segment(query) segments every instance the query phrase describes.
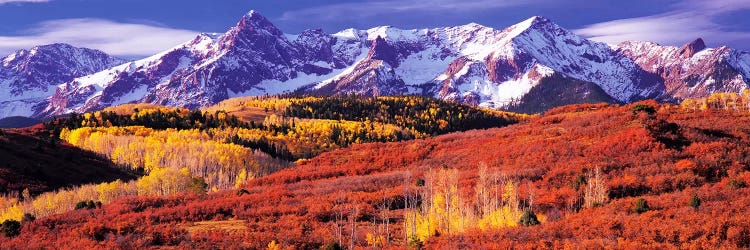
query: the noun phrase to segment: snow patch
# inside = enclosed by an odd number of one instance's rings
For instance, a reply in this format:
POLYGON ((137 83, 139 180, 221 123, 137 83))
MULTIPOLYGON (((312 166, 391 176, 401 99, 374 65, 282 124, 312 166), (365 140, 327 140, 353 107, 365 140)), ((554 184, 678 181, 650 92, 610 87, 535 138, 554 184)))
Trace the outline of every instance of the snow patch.
MULTIPOLYGON (((525 95, 535 86, 540 82, 538 77, 532 78, 530 75, 534 72, 545 77, 554 74, 554 70, 546 66, 537 64, 525 74, 519 78, 506 81, 499 83, 494 83, 489 79, 485 68, 477 68, 471 71, 469 64, 460 71, 464 71, 460 77, 454 77, 454 81, 456 92, 446 97, 448 99, 455 98, 458 96, 464 96, 476 95, 480 97, 480 101, 479 106, 493 109, 505 108, 521 99, 525 95)), ((482 65, 477 65, 477 67, 482 67, 482 65)))
POLYGON ((332 77, 328 77, 323 80, 319 81, 314 87, 314 89, 320 89, 329 84, 340 79, 345 76, 352 73, 356 67, 361 61, 365 59, 367 54, 366 54, 363 49, 357 57, 352 65, 343 69, 335 70, 328 75, 333 75, 332 77))
POLYGON ((311 63, 312 65, 324 68, 332 68, 334 67, 330 64, 332 63, 322 61, 319 61, 311 63))
POLYGON ((333 34, 331 35, 333 36, 341 39, 350 40, 358 40, 360 39, 359 35, 359 31, 355 29, 351 28, 350 29, 346 29, 333 34))
POLYGON ((2 62, 4 67, 8 67, 11 62, 16 59, 17 53, 13 53, 4 58, 2 62))
POLYGON ((289 41, 294 41, 300 36, 297 34, 286 34, 285 32, 284 37, 289 41))
POLYGON ((203 33, 198 36, 198 41, 191 46, 191 50, 196 54, 205 55, 209 54, 209 52, 217 49, 217 45, 216 41, 218 34, 212 33, 214 34, 203 33))
POLYGON ((147 85, 140 85, 139 87, 135 89, 130 92, 123 94, 120 98, 119 96, 118 100, 109 105, 114 106, 127 103, 135 102, 139 100, 145 96, 149 93, 149 89, 147 85))
POLYGON ((392 26, 381 26, 373 28, 367 30, 367 40, 374 40, 380 37, 392 41, 418 41, 419 37, 420 30, 403 30, 391 27, 392 26))
MULTIPOLYGON (((280 81, 275 79, 271 80, 265 80, 248 90, 241 92, 235 92, 228 89, 227 92, 229 98, 247 96, 255 96, 269 94, 273 95, 278 94, 288 93, 302 87, 317 83, 316 89, 323 86, 329 82, 334 80, 338 76, 342 76, 347 74, 346 72, 350 73, 355 68, 353 67, 338 69, 334 69, 331 73, 323 75, 297 73, 297 77, 286 81, 280 81)), ((364 59, 366 53, 361 53, 360 57, 358 61, 364 59)))
POLYGON ((470 68, 474 63, 475 62, 468 62, 455 74, 454 78, 458 78, 462 77, 468 73, 470 68))
POLYGON ((36 98, 22 99, 10 101, 4 101, 0 102, 0 118, 3 118, 13 116, 21 116, 30 117, 34 115, 33 107, 44 100, 43 96, 42 98, 36 98))
POLYGON ((27 89, 23 91, 20 95, 13 95, 10 90, 10 87, 0 85, 0 89, 6 90, 8 91, 0 91, 0 101, 12 101, 28 99, 33 98, 45 98, 54 94, 56 89, 52 86, 47 86, 43 88, 27 89))
POLYGON ((473 60, 479 61, 484 59, 488 55, 494 52, 496 47, 490 45, 486 45, 478 43, 469 43, 464 45, 460 51, 461 54, 473 60))
MULTIPOLYGON (((71 81, 80 87, 91 86, 95 86, 98 88, 103 88, 110 84, 121 72, 125 72, 130 66, 131 68, 133 63, 128 63, 103 71, 89 75, 77 78, 71 81)), ((58 86, 61 87, 67 85, 67 82, 58 86)))
POLYGON ((505 30, 507 35, 507 37, 515 37, 519 35, 530 28, 540 17, 536 16, 534 16, 512 26, 505 30))
POLYGON ((395 72, 408 86, 419 85, 432 81, 444 71, 449 65, 453 61, 458 58, 455 56, 440 58, 441 49, 435 47, 431 47, 427 49, 410 55, 401 61, 399 67, 395 68, 395 72))

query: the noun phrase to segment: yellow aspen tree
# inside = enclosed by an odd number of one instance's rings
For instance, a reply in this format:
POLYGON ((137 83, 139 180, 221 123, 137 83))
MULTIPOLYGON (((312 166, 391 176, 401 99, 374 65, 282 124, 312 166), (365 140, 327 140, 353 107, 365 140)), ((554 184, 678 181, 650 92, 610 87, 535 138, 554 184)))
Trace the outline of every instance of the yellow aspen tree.
POLYGON ((477 183, 475 187, 475 198, 477 210, 479 211, 481 216, 489 214, 492 209, 491 204, 491 191, 492 189, 490 177, 488 172, 487 167, 484 163, 480 163, 478 170, 478 178, 477 183))
POLYGON ((1 211, 0 212, 0 222, 8 220, 12 220, 19 221, 23 218, 24 212, 24 211, 20 204, 16 204, 14 205, 9 207, 1 211))

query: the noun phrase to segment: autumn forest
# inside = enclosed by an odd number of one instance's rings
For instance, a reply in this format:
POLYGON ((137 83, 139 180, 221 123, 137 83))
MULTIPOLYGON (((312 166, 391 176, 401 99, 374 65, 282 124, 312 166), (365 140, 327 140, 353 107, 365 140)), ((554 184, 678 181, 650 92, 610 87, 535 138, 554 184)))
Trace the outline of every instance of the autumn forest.
POLYGON ((192 110, 131 103, 89 113, 66 115, 29 128, 0 130, 0 240, 0 249, 132 249, 155 248, 202 249, 526 249, 630 248, 750 249, 750 188, 750 90, 742 93, 718 93, 702 99, 687 99, 676 105, 645 101, 629 104, 574 104, 531 115, 499 111, 417 96, 381 97, 342 96, 326 97, 288 95, 233 98, 208 108, 192 110))

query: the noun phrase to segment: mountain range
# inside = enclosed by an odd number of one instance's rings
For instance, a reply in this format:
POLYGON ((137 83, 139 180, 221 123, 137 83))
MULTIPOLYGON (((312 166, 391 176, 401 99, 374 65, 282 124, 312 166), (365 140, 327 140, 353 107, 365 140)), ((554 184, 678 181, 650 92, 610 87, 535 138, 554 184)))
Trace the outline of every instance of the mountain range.
POLYGON ((96 50, 76 47, 66 44, 51 44, 32 48, 28 50, 20 50, 3 58, 0 62, 0 107, 0 118, 15 116, 40 117, 40 112, 46 108, 48 98, 54 94, 60 84, 71 81, 75 78, 95 73, 126 62, 126 61, 110 56, 103 52, 96 50))
POLYGON ((708 48, 700 38, 681 47, 665 46, 650 42, 628 41, 615 45, 596 42, 583 38, 545 18, 536 16, 502 30, 475 24, 442 28, 406 30, 385 26, 365 30, 347 29, 330 35, 317 28, 295 35, 286 34, 257 12, 251 10, 233 27, 221 34, 199 34, 194 39, 148 58, 130 62, 115 58, 99 51, 62 44, 47 45, 19 51, 2 59, 0 70, 0 88, 6 90, 0 96, 0 117, 21 116, 40 118, 96 110, 123 103, 143 102, 169 106, 193 108, 206 107, 232 97, 269 94, 298 93, 327 95, 358 94, 369 96, 390 95, 422 95, 485 107, 525 112, 539 112, 560 105, 584 102, 626 103, 646 99, 674 102, 686 98, 704 97, 713 92, 739 92, 747 88, 750 81, 750 53, 726 47, 708 48))

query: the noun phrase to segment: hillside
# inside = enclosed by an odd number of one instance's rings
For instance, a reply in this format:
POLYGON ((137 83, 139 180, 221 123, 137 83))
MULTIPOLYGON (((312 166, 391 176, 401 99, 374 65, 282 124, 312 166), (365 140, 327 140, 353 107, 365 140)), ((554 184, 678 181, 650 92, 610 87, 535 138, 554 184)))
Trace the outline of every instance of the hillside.
POLYGON ((203 110, 192 110, 143 104, 130 104, 108 108, 102 111, 67 117, 44 123, 57 136, 66 128, 70 131, 80 128, 143 126, 155 130, 173 129, 182 130, 194 129, 209 130, 211 139, 245 146, 265 152, 276 158, 291 160, 310 158, 324 152, 357 143, 399 141, 473 129, 480 129, 504 126, 528 119, 534 116, 481 108, 419 96, 387 97, 364 97, 352 95, 337 97, 286 96, 282 97, 248 97, 231 99, 203 110), (279 157, 282 150, 285 156, 279 157))
POLYGON ((556 108, 530 121, 501 128, 460 132, 411 141, 360 144, 322 154, 309 160, 297 161, 296 166, 250 180, 239 189, 200 194, 184 193, 167 196, 143 196, 118 199, 99 208, 69 212, 28 222, 15 239, 0 238, 3 246, 90 248, 137 248, 158 247, 201 248, 259 248, 273 247, 318 248, 324 245, 394 247, 406 245, 429 248, 555 248, 574 247, 599 248, 750 248, 750 220, 745 214, 750 204, 747 183, 750 179, 750 112, 745 97, 731 101, 726 96, 697 101, 708 105, 662 105, 651 101, 627 105, 578 105, 556 108))
POLYGON ((424 97, 391 97, 365 98, 354 96, 334 97, 289 97, 242 98, 236 101, 232 100, 216 107, 228 108, 229 112, 217 109, 191 110, 150 105, 124 105, 95 112, 61 117, 30 129, 27 132, 46 138, 51 135, 69 144, 106 158, 124 170, 142 173, 144 176, 135 180, 121 179, 82 185, 73 189, 57 190, 22 199, 11 195, 0 203, 0 221, 7 219, 19 220, 26 213, 41 217, 62 213, 75 209, 77 202, 98 201, 105 203, 129 196, 168 195, 186 191, 199 193, 212 192, 236 188, 251 180, 292 166, 293 162, 311 158, 323 153, 361 143, 401 141, 478 128, 500 127, 526 120, 531 116, 478 108, 424 97), (262 108, 263 121, 246 120, 233 115, 246 109, 262 108), (336 113, 326 107, 347 107, 336 113))
POLYGON ((118 167, 108 159, 96 154, 78 148, 66 143, 40 136, 30 129, 14 130, 0 130, 0 175, 0 194, 20 193, 26 188, 33 195, 61 188, 75 187, 83 184, 113 181, 117 179, 128 180, 138 177, 136 172, 124 170, 118 167))

